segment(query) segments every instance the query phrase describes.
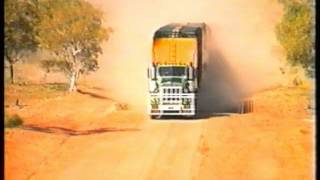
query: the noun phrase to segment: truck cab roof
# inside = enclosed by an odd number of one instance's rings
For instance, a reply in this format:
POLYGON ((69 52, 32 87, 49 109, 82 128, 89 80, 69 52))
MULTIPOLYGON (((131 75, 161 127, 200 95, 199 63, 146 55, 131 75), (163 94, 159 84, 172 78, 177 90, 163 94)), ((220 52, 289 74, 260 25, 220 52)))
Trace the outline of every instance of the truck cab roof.
POLYGON ((185 24, 177 23, 172 23, 161 27, 156 31, 154 35, 154 39, 161 38, 167 38, 171 37, 180 38, 186 38, 191 37, 189 38, 196 37, 201 37, 205 28, 205 23, 189 23, 185 24))

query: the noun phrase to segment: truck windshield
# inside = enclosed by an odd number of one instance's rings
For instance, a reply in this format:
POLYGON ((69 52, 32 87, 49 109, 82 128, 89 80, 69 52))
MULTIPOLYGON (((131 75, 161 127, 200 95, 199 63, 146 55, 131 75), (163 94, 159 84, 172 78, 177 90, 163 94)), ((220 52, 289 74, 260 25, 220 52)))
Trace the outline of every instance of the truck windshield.
POLYGON ((170 66, 166 67, 159 67, 159 72, 160 76, 182 76, 186 75, 186 67, 176 66, 177 67, 173 66, 170 66))

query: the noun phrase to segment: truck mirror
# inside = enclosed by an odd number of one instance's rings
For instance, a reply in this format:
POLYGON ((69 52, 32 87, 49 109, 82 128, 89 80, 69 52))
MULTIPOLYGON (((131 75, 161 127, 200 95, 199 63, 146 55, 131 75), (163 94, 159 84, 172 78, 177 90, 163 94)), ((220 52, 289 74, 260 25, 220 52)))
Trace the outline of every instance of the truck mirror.
POLYGON ((147 72, 147 77, 150 78, 150 69, 148 67, 147 72))
POLYGON ((152 80, 155 80, 156 78, 156 70, 154 66, 151 66, 150 69, 150 75, 152 80))
POLYGON ((188 68, 188 78, 189 80, 193 80, 194 79, 194 75, 193 68, 194 67, 190 66, 188 68))

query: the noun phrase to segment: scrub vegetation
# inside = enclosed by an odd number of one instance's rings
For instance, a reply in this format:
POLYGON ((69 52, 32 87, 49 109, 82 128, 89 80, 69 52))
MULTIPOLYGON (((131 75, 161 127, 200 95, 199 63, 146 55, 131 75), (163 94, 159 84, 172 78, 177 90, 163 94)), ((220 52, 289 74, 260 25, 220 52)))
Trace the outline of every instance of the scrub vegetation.
POLYGON ((48 51, 51 56, 45 60, 41 61, 42 67, 49 71, 59 71, 64 73, 69 80, 69 91, 76 91, 76 83, 80 75, 88 72, 97 70, 98 66, 97 58, 102 52, 101 43, 109 38, 110 29, 102 27, 103 13, 86 1, 82 0, 72 0, 68 1, 60 0, 29 0, 25 1, 13 0, 5 0, 5 60, 10 65, 10 70, 11 83, 14 83, 14 69, 13 65, 17 62, 21 60, 24 55, 36 50, 43 50, 48 51))
POLYGON ((37 22, 37 20, 31 5, 28 1, 10 0, 5 0, 5 14, 4 19, 5 19, 4 23, 5 35, 4 54, 7 65, 8 64, 10 72, 10 83, 15 84, 14 71, 14 65, 28 55, 30 51, 35 51, 37 47, 37 42, 35 39, 35 25, 37 22))
POLYGON ((21 117, 15 114, 15 115, 10 116, 6 114, 5 115, 4 120, 5 128, 12 128, 21 127, 19 126, 23 125, 23 121, 21 117))
POLYGON ((276 34, 279 41, 285 51, 287 63, 293 66, 301 66, 305 71, 309 75, 313 75, 314 71, 315 59, 314 53, 315 43, 315 34, 314 5, 315 5, 313 0, 278 0, 283 4, 284 14, 282 20, 276 27, 276 34))

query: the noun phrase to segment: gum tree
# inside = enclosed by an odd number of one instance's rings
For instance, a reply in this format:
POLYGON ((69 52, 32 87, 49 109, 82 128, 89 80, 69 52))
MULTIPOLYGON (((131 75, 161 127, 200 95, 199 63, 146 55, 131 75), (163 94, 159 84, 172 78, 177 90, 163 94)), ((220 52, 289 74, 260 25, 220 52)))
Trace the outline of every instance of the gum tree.
POLYGON ((50 66, 52 68, 65 74, 69 80, 69 91, 75 91, 77 88, 76 83, 81 74, 96 70, 98 67, 97 57, 102 53, 101 43, 105 40, 107 40, 110 32, 109 28, 104 28, 102 25, 103 13, 84 0, 41 0, 38 5, 38 11, 40 15, 40 21, 37 27, 38 34, 37 39, 40 48, 47 50, 52 52, 54 58, 44 61, 46 67, 50 66))
POLYGON ((314 6, 313 4, 313 0, 279 0, 284 8, 284 14, 281 22, 277 25, 276 30, 276 34, 279 41, 286 53, 286 58, 287 62, 293 66, 302 66, 309 74, 312 73, 314 66, 314 29, 314 17, 313 10, 314 6))
POLYGON ((37 47, 37 43, 35 39, 35 31, 34 27, 37 22, 36 14, 35 14, 31 5, 28 1, 14 0, 5 0, 4 3, 5 7, 4 18, 4 35, 5 33, 4 40, 5 38, 4 52, 5 60, 9 63, 11 84, 15 83, 14 72, 14 65, 18 62, 31 51, 35 51, 37 47))

